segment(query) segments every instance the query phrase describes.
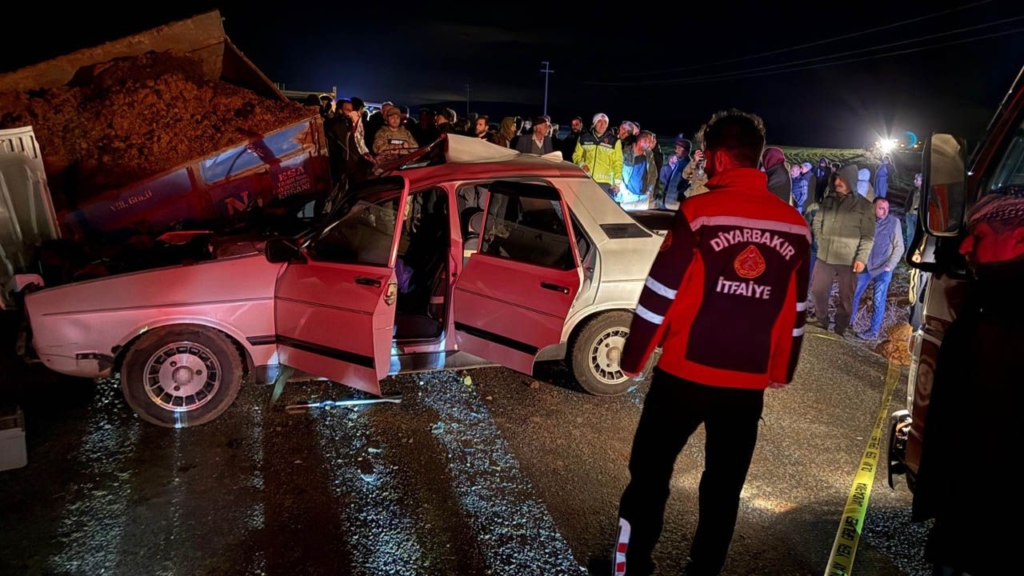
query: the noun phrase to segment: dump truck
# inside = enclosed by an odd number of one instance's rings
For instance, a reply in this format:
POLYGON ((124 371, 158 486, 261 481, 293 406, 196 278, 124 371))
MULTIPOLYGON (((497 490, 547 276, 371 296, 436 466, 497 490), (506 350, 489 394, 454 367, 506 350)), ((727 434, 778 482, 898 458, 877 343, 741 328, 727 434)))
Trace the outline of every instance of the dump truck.
POLYGON ((3 266, 0 270, 0 282, 5 282, 16 273, 36 271, 33 257, 40 245, 57 240, 92 245, 125 243, 141 234, 153 238, 169 231, 214 228, 270 212, 290 214, 333 191, 323 121, 318 111, 290 101, 226 36, 219 11, 213 11, 0 75, 0 216, 3 266))

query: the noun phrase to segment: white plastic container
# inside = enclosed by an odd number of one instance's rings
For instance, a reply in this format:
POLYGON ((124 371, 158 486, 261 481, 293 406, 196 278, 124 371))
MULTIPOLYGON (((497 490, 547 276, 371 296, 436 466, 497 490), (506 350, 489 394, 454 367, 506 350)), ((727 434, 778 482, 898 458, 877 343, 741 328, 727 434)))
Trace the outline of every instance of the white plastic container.
POLYGON ((20 468, 27 465, 27 455, 23 413, 19 407, 14 413, 0 414, 0 471, 20 468))

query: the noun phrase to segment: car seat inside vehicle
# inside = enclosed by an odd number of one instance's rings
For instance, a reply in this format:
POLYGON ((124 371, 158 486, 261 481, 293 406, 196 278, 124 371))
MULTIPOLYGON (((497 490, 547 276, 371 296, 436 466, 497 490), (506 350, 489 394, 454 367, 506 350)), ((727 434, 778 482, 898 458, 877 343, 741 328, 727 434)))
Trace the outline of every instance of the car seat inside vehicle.
POLYGON ((446 315, 446 300, 448 292, 448 262, 451 236, 447 195, 443 189, 435 188, 409 196, 409 216, 403 229, 396 269, 399 291, 396 305, 395 340, 430 339, 440 335, 444 327, 446 315))
POLYGON ((471 185, 460 188, 457 193, 457 199, 463 243, 463 265, 471 254, 478 251, 480 235, 482 233, 483 211, 488 193, 486 185, 471 185))

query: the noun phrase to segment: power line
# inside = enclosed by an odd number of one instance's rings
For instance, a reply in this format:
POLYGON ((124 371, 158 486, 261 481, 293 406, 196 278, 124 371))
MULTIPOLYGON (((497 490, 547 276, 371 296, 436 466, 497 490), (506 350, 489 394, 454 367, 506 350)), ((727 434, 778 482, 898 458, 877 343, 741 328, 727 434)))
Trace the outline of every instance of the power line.
POLYGON ((778 64, 701 76, 678 79, 670 79, 624 82, 585 82, 592 85, 627 86, 663 85, 681 83, 688 83, 692 81, 720 78, 780 68, 786 68, 796 65, 825 60, 909 44, 983 28, 1004 24, 1012 21, 1024 19, 1024 15, 1001 20, 911 39, 823 56, 809 58, 778 64))
POLYGON ((1006 35, 1019 32, 1024 32, 1024 27, 1011 30, 964 39, 940 44, 886 53, 819 64, 752 74, 747 74, 725 78, 691 79, 682 79, 671 82, 678 84, 691 84, 730 80, 734 80, 792 72, 874 59, 918 52, 930 49, 969 42, 1006 35))
POLYGON ((994 0, 983 0, 975 3, 923 16, 862 31, 791 47, 735 58, 709 63, 703 63, 691 66, 653 71, 625 73, 621 75, 625 77, 664 74, 726 64, 758 58, 824 44, 855 37, 916 22, 948 14, 954 12, 983 5, 991 2, 994 0))

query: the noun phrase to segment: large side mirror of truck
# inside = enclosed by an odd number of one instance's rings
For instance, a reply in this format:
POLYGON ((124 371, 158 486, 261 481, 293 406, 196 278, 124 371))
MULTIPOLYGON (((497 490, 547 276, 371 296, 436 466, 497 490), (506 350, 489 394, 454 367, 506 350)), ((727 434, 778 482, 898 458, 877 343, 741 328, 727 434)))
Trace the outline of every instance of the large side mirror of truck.
POLYGON ((307 261, 292 238, 271 238, 265 243, 264 254, 267 261, 271 263, 290 263, 294 262, 303 263, 307 261))
POLYGON ((950 134, 935 133, 927 141, 923 156, 923 169, 922 198, 919 207, 919 217, 926 232, 930 235, 938 237, 953 237, 959 233, 965 208, 966 180, 965 144, 950 134))

